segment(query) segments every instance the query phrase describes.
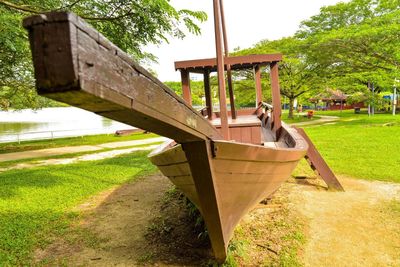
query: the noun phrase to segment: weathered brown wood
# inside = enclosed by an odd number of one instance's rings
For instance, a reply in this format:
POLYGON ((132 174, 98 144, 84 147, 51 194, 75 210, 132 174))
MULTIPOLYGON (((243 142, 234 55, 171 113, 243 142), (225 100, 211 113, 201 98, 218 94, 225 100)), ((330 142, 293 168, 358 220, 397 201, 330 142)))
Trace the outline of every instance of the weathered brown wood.
POLYGON ((189 72, 186 70, 181 70, 181 81, 182 85, 183 99, 185 100, 187 104, 191 106, 192 105, 192 101, 190 85, 190 79, 189 72))
POLYGON ((29 30, 29 34, 35 70, 36 84, 39 94, 75 106, 94 112, 106 117, 116 120, 174 139, 179 142, 186 142, 210 139, 222 139, 221 135, 210 123, 178 96, 106 39, 99 33, 75 15, 71 13, 61 12, 56 12, 28 18, 24 20, 24 27, 29 30))
POLYGON ((254 77, 255 81, 256 95, 256 106, 257 108, 262 101, 262 94, 261 77, 261 70, 259 65, 256 65, 254 68, 254 77))
POLYGON ((211 90, 210 83, 210 73, 209 71, 205 71, 204 76, 204 87, 205 91, 206 105, 208 117, 209 121, 213 119, 213 107, 211 90))
POLYGON ((183 152, 180 145, 156 153, 149 157, 154 162, 153 157, 157 158, 158 166, 163 173, 169 177, 172 182, 194 201, 201 211, 206 223, 216 256, 222 262, 228 243, 232 236, 235 227, 242 217, 262 200, 275 192, 284 181, 288 178, 300 159, 304 157, 307 149, 307 144, 297 133, 283 126, 281 138, 285 138, 284 147, 280 148, 276 146, 270 148, 257 145, 248 145, 225 141, 216 141, 212 143, 196 142, 183 144, 183 152), (164 154, 168 157, 167 161, 160 160, 164 154), (172 155, 176 158, 176 164, 171 163, 172 155), (191 177, 187 175, 189 173, 188 164, 190 168, 191 177), (182 161, 183 157, 187 157, 187 161, 182 161))
POLYGON ((211 143, 208 141, 201 141, 182 144, 183 149, 188 160, 198 196, 203 216, 209 235, 216 259, 220 262, 224 262, 227 254, 227 246, 231 236, 225 236, 223 226, 226 224, 222 221, 219 201, 220 203, 219 195, 215 187, 215 179, 214 168, 212 164, 212 152, 211 143))
MULTIPOLYGON (((258 55, 233 56, 223 58, 226 65, 230 65, 232 70, 252 69, 254 65, 266 66, 273 62, 277 62, 282 60, 282 54, 262 54, 258 55)), ((212 72, 217 72, 217 62, 216 58, 208 58, 206 59, 201 59, 181 61, 175 61, 175 69, 178 70, 182 69, 186 69, 191 72, 198 73, 204 73, 204 69, 207 69, 212 72)))
MULTIPOLYGON (((230 64, 226 65, 227 73, 227 79, 229 95, 230 100, 231 114, 232 119, 236 119, 237 115, 236 112, 234 94, 232 78, 232 73, 230 65, 228 65, 230 64)), ((229 57, 229 52, 227 36, 225 20, 223 2, 223 0, 219 0, 220 5, 221 19, 222 28, 225 57, 229 57)))
POLYGON ((278 62, 274 62, 270 64, 270 66, 271 86, 272 92, 273 118, 273 122, 272 129, 276 136, 276 139, 279 139, 279 137, 281 126, 281 107, 280 94, 279 81, 278 66, 278 62))
POLYGON ((338 191, 344 191, 344 189, 328 165, 320 154, 311 140, 302 128, 295 127, 298 133, 305 139, 308 144, 308 148, 307 153, 305 157, 309 163, 313 170, 315 170, 323 180, 324 180, 328 187, 330 189, 338 191))
POLYGON ((221 40, 221 33, 220 16, 221 12, 220 11, 219 0, 214 0, 214 19, 215 35, 216 51, 218 80, 219 96, 220 115, 221 123, 221 133, 225 140, 229 140, 230 138, 229 136, 228 119, 226 103, 226 90, 224 70, 225 63, 224 62, 224 58, 221 40))

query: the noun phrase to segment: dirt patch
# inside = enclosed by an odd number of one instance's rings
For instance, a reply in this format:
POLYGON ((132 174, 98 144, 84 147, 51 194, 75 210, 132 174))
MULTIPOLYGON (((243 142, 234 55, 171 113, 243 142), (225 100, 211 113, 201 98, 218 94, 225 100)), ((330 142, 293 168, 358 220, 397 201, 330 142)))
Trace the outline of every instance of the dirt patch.
MULTIPOLYGON (((295 266, 299 265, 312 266, 400 266, 400 217, 389 210, 391 203, 396 200, 395 209, 400 210, 400 184, 365 181, 339 177, 347 192, 327 192, 320 180, 312 179, 292 180, 286 183, 282 187, 267 204, 261 204, 244 218, 235 231, 235 235, 230 244, 228 262, 242 266, 295 266)), ((42 264, 77 266, 110 266, 114 265, 127 266, 149 265, 160 266, 197 266, 212 263, 211 249, 204 232, 193 219, 183 197, 171 191, 172 185, 166 178, 160 175, 153 175, 99 194, 76 208, 84 214, 74 227, 75 231, 58 239, 46 249, 36 251, 36 261, 42 264)))
POLYGON ((294 206, 305 218, 308 222, 308 241, 304 251, 304 260, 305 266, 335 266, 339 265, 352 266, 400 266, 400 218, 393 215, 388 208, 390 201, 400 201, 400 185, 391 183, 364 181, 340 177, 341 182, 347 192, 331 192, 316 189, 320 187, 302 185, 295 187, 290 195, 290 201, 294 206))
POLYGON ((153 175, 105 192, 92 198, 75 209, 83 212, 82 218, 70 233, 54 242, 46 250, 36 250, 36 262, 43 264, 65 264, 69 266, 112 266, 116 265, 125 266, 132 266, 152 264, 157 265, 191 265, 196 266, 203 264, 211 259, 210 245, 206 239, 198 238, 199 232, 185 207, 184 198, 176 196, 166 200, 170 193, 172 186, 168 179, 160 175, 153 175))

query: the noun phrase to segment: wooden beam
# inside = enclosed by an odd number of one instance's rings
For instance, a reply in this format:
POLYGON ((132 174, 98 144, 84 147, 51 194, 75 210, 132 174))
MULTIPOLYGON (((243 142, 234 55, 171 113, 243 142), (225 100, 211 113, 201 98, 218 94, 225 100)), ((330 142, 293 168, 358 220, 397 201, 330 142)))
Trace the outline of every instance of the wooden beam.
POLYGON ((190 85, 190 76, 188 71, 186 70, 181 70, 181 80, 182 86, 183 98, 186 102, 187 104, 192 105, 192 101, 190 85))
POLYGON ((218 131, 204 118, 171 90, 145 70, 127 55, 81 19, 74 14, 65 12, 54 12, 28 18, 24 20, 24 27, 28 29, 35 71, 36 85, 39 94, 59 101, 91 111, 103 116, 159 134, 173 139, 180 143, 212 139, 223 139, 218 131))
POLYGON ((256 97, 256 106, 257 108, 262 101, 262 94, 261 77, 261 69, 259 65, 256 65, 254 68, 254 77, 255 81, 256 97))
POLYGON ((226 236, 224 235, 223 224, 221 220, 221 213, 219 205, 218 192, 216 192, 216 186, 214 178, 214 169, 212 165, 212 152, 211 143, 208 141, 202 141, 200 142, 194 142, 183 144, 182 145, 184 151, 189 164, 199 200, 202 212, 203 217, 208 231, 210 239, 216 259, 220 262, 225 261, 227 255, 226 248, 229 240, 225 240, 226 236))
POLYGON ((224 59, 222 46, 221 39, 220 13, 219 0, 214 0, 214 20, 215 32, 216 52, 218 75, 219 98, 220 106, 221 131, 222 136, 225 140, 229 140, 230 138, 229 134, 228 117, 226 103, 226 90, 224 70, 224 59))
MULTIPOLYGON (((232 119, 236 119, 237 116, 235 106, 234 92, 233 88, 232 75, 231 67, 228 63, 226 66, 227 74, 227 78, 229 95, 230 101, 231 111, 231 115, 232 119)), ((225 57, 229 57, 229 51, 228 44, 226 27, 225 20, 223 2, 223 0, 219 0, 221 17, 222 30, 223 34, 224 52, 225 57)))
POLYGON ((311 140, 302 128, 294 127, 297 131, 304 139, 308 144, 308 148, 307 153, 305 157, 312 169, 317 172, 317 173, 325 182, 330 190, 339 191, 344 191, 344 189, 336 177, 321 155, 318 151, 315 146, 311 140))
POLYGON ((273 120, 272 131, 275 133, 277 141, 279 138, 280 131, 281 127, 281 107, 280 94, 279 81, 278 66, 278 62, 274 62, 270 64, 271 85, 272 93, 273 116, 273 120))
MULTIPOLYGON (((282 61, 282 54, 260 54, 258 55, 235 56, 229 57, 225 57, 224 61, 226 65, 230 65, 232 70, 240 69, 253 68, 254 65, 266 66, 272 62, 282 61)), ((204 69, 208 69, 212 72, 217 71, 217 58, 208 58, 204 59, 200 59, 181 61, 175 61, 175 70, 184 69, 188 69, 191 71, 199 70, 199 72, 203 73, 204 69)))
POLYGON ((212 120, 213 116, 213 110, 212 97, 210 83, 210 73, 209 71, 205 71, 204 76, 204 84, 206 103, 208 119, 211 120, 212 120))

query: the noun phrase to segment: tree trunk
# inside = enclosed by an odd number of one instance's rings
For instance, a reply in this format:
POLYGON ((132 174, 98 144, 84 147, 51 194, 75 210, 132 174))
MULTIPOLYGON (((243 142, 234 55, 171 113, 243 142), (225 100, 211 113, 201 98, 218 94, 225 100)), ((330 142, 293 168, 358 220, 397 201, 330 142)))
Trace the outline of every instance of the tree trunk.
POLYGON ((293 119, 294 103, 294 98, 289 98, 289 112, 288 117, 289 119, 293 119))

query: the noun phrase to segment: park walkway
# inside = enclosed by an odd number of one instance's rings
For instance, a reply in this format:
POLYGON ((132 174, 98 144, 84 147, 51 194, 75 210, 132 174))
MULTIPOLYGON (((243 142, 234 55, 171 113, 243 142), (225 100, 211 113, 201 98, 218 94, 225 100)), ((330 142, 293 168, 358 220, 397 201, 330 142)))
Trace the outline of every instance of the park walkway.
POLYGON ((336 116, 332 116, 318 115, 319 119, 315 120, 305 121, 306 122, 291 123, 290 125, 296 126, 299 127, 313 125, 317 125, 321 124, 332 123, 338 121, 340 118, 336 116))
POLYGON ((117 142, 111 142, 102 144, 94 145, 70 146, 44 149, 28 151, 0 154, 0 162, 14 161, 26 159, 39 158, 69 154, 85 152, 89 152, 98 151, 106 149, 116 149, 120 148, 137 146, 148 145, 152 144, 166 141, 167 139, 163 137, 156 137, 158 138, 153 138, 138 140, 127 141, 117 142))

